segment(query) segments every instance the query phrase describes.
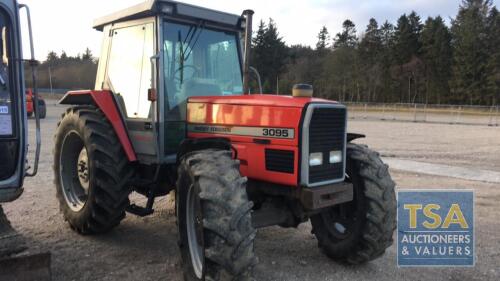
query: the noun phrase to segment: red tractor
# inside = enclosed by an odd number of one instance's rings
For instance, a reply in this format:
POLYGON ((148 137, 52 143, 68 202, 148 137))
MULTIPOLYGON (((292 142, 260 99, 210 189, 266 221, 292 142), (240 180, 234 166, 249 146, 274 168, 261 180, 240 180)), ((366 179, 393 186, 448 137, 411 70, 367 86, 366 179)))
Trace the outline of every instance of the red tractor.
MULTIPOLYGON (((34 95, 32 89, 27 89, 26 92, 26 108, 28 118, 33 116, 35 111, 34 100, 34 95)), ((46 118, 46 112, 47 112, 45 100, 39 96, 38 99, 38 109, 40 112, 38 117, 42 119, 46 118)))
POLYGON ((312 89, 306 85, 296 85, 293 96, 249 94, 249 69, 252 11, 248 10, 239 16, 166 0, 147 2, 97 20, 94 27, 104 34, 95 90, 69 92, 59 103, 70 105, 59 124, 55 137, 54 169, 58 200, 65 218, 73 229, 82 234, 103 233, 118 225, 127 212, 141 216, 152 215, 155 198, 175 191, 176 213, 185 280, 240 280, 250 278, 257 259, 254 253, 254 242, 257 228, 275 225, 292 228, 310 220, 320 248, 332 259, 358 264, 377 258, 391 245, 396 215, 395 185, 379 155, 366 147, 350 142, 361 135, 346 133, 347 110, 345 106, 337 102, 311 97, 312 89), (129 195, 133 190, 148 198, 145 207, 130 204, 129 195))

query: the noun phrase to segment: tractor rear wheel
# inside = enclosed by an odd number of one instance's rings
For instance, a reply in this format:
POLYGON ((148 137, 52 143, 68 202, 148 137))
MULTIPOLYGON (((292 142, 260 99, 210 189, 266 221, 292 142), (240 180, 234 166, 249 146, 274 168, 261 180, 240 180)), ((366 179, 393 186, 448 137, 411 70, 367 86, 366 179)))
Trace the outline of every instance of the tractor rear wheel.
POLYGON ((388 167, 383 163, 378 154, 364 146, 353 144, 347 144, 346 181, 352 182, 354 189, 354 199, 350 202, 331 207, 320 213, 311 217, 313 232, 318 240, 319 247, 332 259, 351 264, 359 264, 367 262, 381 256, 393 242, 392 236, 396 226, 396 208, 395 185, 388 172, 388 167))
POLYGON ((252 280, 252 270, 257 261, 254 255, 254 241, 256 232, 251 223, 251 212, 253 205, 248 199, 246 192, 246 178, 241 177, 239 170, 239 161, 231 159, 231 151, 211 150, 203 150, 187 154, 183 157, 178 170, 178 176, 176 196, 176 209, 180 239, 179 243, 183 264, 184 280, 252 280))
POLYGON ((46 117, 47 111, 46 104, 45 100, 39 100, 38 103, 38 107, 40 112, 39 117, 41 119, 45 119, 46 117))
POLYGON ((111 125, 101 111, 93 107, 74 107, 68 109, 59 123, 55 136, 54 165, 53 167, 58 201, 64 217, 73 229, 82 234, 90 234, 106 232, 119 224, 125 216, 125 210, 129 203, 128 197, 131 191, 129 181, 133 172, 115 133, 111 125))

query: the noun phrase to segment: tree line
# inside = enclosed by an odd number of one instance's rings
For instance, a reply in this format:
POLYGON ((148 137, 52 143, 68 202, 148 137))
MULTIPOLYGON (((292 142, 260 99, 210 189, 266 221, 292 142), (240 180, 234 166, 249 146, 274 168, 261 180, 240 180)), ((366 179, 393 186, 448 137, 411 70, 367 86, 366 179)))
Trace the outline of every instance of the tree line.
MULTIPOLYGON (((68 56, 65 51, 62 51, 60 55, 53 51, 49 52, 45 60, 37 67, 37 87, 47 89, 51 88, 58 89, 93 89, 97 71, 97 61, 93 56, 91 51, 88 47, 83 53, 75 56, 68 56)), ((32 87, 31 68, 25 65, 25 74, 27 87, 32 87)))
MULTIPOLYGON (((442 17, 430 17, 424 20, 415 12, 401 15, 395 24, 387 21, 380 24, 372 17, 360 37, 355 23, 348 19, 344 21, 342 30, 332 37, 325 25, 318 33, 316 46, 287 45, 279 33, 276 23, 271 19, 266 23, 261 21, 252 41, 252 58, 251 65, 259 71, 265 93, 290 94, 294 83, 306 83, 314 85, 315 96, 347 102, 370 102, 491 105, 499 104, 500 96, 500 14, 490 0, 463 0, 459 6, 458 13, 448 27, 442 17)), ((38 86, 45 88, 76 89, 93 88, 97 69, 97 63, 88 47, 82 54, 71 58, 63 51, 60 55, 51 51, 38 69, 38 86)), ((27 85, 31 88, 30 69, 26 68, 27 85)), ((253 93, 258 91, 258 85, 253 81, 252 86, 253 93)))
MULTIPOLYGON (((271 93, 289 94, 294 83, 308 83, 314 85, 316 96, 342 101, 363 102, 385 102, 449 104, 494 105, 500 100, 500 14, 490 0, 463 0, 456 15, 449 28, 441 16, 429 17, 424 22, 416 12, 401 15, 395 24, 386 21, 381 24, 371 18, 362 35, 358 37, 357 27, 349 18, 343 22, 343 30, 331 38, 327 27, 322 27, 317 36, 318 40, 315 48, 301 45, 288 46, 280 36, 275 22, 271 18, 268 23, 261 22, 253 40, 252 64, 261 74, 264 92, 271 93)), ((257 89, 255 83, 252 88, 257 89)))

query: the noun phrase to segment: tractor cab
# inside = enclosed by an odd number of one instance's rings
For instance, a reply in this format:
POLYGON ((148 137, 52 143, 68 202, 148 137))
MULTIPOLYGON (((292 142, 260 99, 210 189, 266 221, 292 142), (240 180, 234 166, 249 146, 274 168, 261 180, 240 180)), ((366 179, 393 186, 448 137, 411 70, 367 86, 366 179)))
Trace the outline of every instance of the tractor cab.
POLYGON ((154 162, 158 153, 162 156, 159 162, 174 161, 176 151, 185 134, 186 104, 189 97, 196 96, 227 96, 243 94, 243 61, 241 40, 246 21, 245 17, 211 10, 171 1, 149 1, 95 21, 95 29, 103 31, 104 37, 103 47, 96 82, 96 90, 109 90, 114 94, 129 131, 129 135, 138 156, 141 160, 154 162), (153 141, 156 137, 153 128, 157 121, 160 145, 156 146, 153 141))

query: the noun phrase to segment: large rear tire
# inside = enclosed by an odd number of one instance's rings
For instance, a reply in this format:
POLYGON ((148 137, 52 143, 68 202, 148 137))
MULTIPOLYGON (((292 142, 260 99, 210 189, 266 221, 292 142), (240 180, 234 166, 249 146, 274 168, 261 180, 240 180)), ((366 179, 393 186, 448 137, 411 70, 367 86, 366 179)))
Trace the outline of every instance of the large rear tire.
POLYGON ((253 205, 247 198, 246 189, 246 178, 241 177, 239 170, 239 161, 231 159, 231 151, 209 150, 204 150, 187 154, 182 159, 178 172, 176 209, 180 239, 179 243, 183 264, 184 280, 252 280, 252 270, 257 261, 254 252, 254 241, 256 233, 251 223, 251 212, 253 205))
POLYGON ((317 215, 311 217, 313 232, 318 240, 319 247, 332 259, 351 264, 361 264, 372 260, 384 254, 385 250, 393 243, 393 235, 396 225, 396 208, 395 185, 388 172, 388 167, 383 163, 378 154, 364 146, 353 144, 347 144, 347 165, 346 169, 347 181, 352 181, 354 188, 354 200, 350 202, 331 207, 317 215))
POLYGON ((41 100, 41 98, 38 102, 39 105, 38 106, 40 112, 39 117, 41 119, 45 119, 46 117, 47 111, 46 104, 45 100, 41 100))
POLYGON ((68 109, 59 123, 55 136, 54 163, 53 167, 58 201, 64 217, 73 229, 82 234, 103 233, 118 225, 125 216, 125 210, 129 203, 128 197, 131 191, 129 181, 133 173, 125 154, 111 125, 101 111, 93 107, 74 107, 68 109))

